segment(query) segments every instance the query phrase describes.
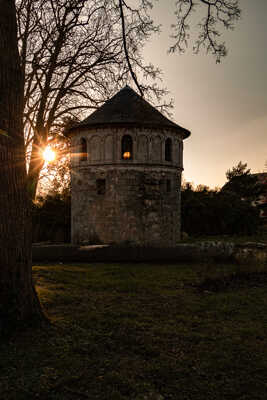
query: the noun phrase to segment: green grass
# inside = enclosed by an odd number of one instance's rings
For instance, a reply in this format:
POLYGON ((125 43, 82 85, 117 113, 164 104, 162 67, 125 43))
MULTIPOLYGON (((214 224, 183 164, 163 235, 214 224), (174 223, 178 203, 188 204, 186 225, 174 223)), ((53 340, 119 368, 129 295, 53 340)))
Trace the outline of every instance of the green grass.
POLYGON ((140 399, 155 400, 171 399, 196 400, 237 400, 266 400, 267 384, 267 267, 244 267, 228 265, 201 265, 93 264, 61 265, 40 265, 34 267, 34 277, 42 304, 52 323, 49 329, 30 331, 18 334, 0 347, 0 400, 46 399, 51 400, 99 399, 104 400, 140 399))

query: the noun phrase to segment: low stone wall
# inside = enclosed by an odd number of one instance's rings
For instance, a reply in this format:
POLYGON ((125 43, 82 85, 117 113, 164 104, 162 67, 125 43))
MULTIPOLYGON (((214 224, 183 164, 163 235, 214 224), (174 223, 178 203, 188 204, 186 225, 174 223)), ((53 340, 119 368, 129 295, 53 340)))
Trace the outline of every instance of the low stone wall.
POLYGON ((258 243, 251 242, 240 245, 235 245, 234 259, 237 263, 242 264, 246 263, 253 264, 267 264, 267 244, 263 243, 258 243))
POLYGON ((251 243, 239 244, 220 242, 201 242, 192 244, 184 243, 180 243, 174 248, 136 247, 124 247, 103 245, 89 246, 76 246, 68 244, 33 244, 33 261, 36 262, 155 262, 167 263, 192 262, 230 262, 242 264, 267 264, 267 244, 261 243, 251 243))

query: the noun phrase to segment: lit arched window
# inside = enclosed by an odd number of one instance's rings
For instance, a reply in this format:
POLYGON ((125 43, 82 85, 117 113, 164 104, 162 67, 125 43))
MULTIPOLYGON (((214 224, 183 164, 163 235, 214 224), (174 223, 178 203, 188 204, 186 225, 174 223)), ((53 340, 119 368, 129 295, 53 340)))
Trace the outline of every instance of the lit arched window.
POLYGON ((81 138, 80 141, 80 161, 86 161, 87 159, 87 143, 85 138, 81 138))
POLYGON ((172 161, 172 141, 169 137, 167 140, 166 138, 165 145, 165 161, 172 161))
POLYGON ((122 137, 121 148, 121 158, 125 160, 133 159, 133 143, 132 139, 130 135, 125 135, 122 137))

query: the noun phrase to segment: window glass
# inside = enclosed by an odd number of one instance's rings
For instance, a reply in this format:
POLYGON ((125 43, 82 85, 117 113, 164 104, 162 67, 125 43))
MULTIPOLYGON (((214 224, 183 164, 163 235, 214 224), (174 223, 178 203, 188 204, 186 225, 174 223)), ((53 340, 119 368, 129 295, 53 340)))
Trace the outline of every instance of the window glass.
POLYGON ((81 138, 80 143, 80 161, 86 161, 87 159, 87 143, 85 138, 81 138))
POLYGON ((132 159, 133 159, 133 143, 132 139, 130 135, 124 135, 122 139, 121 148, 121 158, 125 160, 132 159))
POLYGON ((165 145, 165 161, 172 161, 172 141, 169 137, 167 140, 166 138, 165 145))
POLYGON ((97 194, 100 195, 104 195, 106 192, 106 180, 104 179, 97 179, 96 182, 96 186, 97 194))

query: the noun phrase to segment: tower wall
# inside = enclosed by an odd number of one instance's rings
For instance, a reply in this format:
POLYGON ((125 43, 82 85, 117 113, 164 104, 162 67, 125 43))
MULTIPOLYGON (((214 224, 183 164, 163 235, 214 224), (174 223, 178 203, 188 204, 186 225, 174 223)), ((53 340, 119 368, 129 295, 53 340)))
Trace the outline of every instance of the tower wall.
POLYGON ((72 243, 126 243, 144 246, 173 246, 180 240, 180 193, 182 165, 182 136, 170 129, 160 130, 144 128, 99 128, 76 132, 72 139, 72 166, 71 181, 72 203, 72 243), (125 135, 132 136, 132 159, 122 159, 122 140, 125 135), (81 139, 86 139, 87 147, 87 157, 81 157, 81 151, 80 147, 81 139), (170 160, 166 161, 166 139, 171 140, 171 149, 170 160))

